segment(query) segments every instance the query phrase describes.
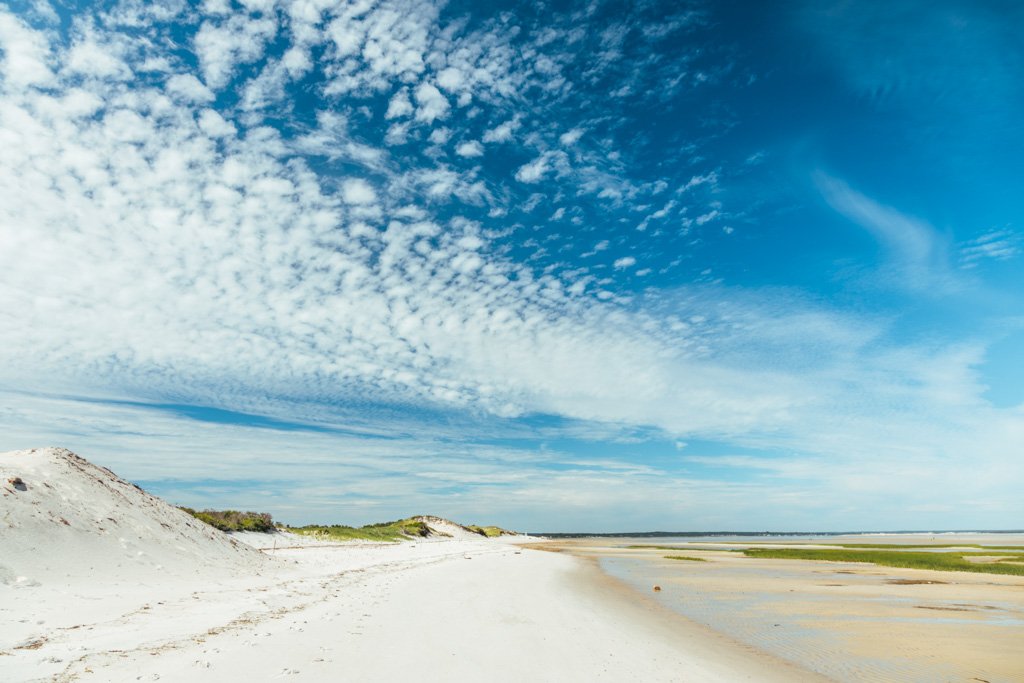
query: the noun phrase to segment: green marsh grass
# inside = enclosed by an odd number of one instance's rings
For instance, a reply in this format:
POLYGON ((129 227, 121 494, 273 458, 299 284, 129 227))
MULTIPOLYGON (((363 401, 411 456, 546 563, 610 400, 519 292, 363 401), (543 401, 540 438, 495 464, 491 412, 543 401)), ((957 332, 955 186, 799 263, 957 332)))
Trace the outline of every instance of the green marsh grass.
POLYGON ((853 549, 857 548, 866 549, 929 549, 970 548, 988 550, 1015 551, 1019 552, 1024 551, 1024 546, 994 546, 974 544, 941 544, 937 545, 933 544, 826 544, 853 549))
POLYGON ((696 550, 712 552, 738 552, 740 549, 708 548, 692 546, 671 546, 649 545, 628 545, 626 549, 642 549, 665 550, 673 551, 688 550, 696 550))
POLYGON ((676 560, 688 561, 699 562, 705 562, 708 561, 704 558, 695 557, 691 556, 665 556, 665 559, 676 560))
POLYGON ((991 556, 992 552, 926 552, 882 550, 817 548, 750 548, 743 550, 745 556, 769 559, 796 559, 837 562, 861 562, 900 568, 921 569, 944 571, 957 571, 1024 576, 1024 565, 996 562, 983 564, 971 562, 963 558, 970 556, 991 556))

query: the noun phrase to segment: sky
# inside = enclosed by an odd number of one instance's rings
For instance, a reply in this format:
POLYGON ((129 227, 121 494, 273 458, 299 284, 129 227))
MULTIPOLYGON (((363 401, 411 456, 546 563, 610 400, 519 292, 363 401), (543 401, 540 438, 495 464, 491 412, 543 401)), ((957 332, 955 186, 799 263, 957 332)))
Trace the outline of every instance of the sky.
POLYGON ((65 446, 179 505, 269 511, 280 521, 361 524, 422 513, 534 531, 1024 529, 1024 79, 1024 4, 992 1, 503 2, 410 0, 86 2, 0 2, 0 450, 65 446))

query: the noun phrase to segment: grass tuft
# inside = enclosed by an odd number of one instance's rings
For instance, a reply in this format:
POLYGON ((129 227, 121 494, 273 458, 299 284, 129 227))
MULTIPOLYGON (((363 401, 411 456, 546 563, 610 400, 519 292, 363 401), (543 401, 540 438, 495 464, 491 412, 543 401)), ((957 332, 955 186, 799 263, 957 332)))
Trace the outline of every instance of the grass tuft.
POLYGON ((696 557, 690 556, 665 556, 665 559, 676 560, 688 561, 699 562, 706 562, 707 560, 703 558, 696 557))

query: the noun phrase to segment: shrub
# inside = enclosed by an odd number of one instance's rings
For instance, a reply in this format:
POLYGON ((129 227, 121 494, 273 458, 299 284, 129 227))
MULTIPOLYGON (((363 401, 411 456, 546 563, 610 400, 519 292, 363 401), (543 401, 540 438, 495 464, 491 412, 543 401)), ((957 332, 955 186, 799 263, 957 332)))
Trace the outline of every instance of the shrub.
POLYGON ((231 510, 220 511, 210 510, 197 511, 187 507, 179 508, 196 518, 222 531, 250 531, 267 533, 277 530, 269 513, 246 512, 231 510))

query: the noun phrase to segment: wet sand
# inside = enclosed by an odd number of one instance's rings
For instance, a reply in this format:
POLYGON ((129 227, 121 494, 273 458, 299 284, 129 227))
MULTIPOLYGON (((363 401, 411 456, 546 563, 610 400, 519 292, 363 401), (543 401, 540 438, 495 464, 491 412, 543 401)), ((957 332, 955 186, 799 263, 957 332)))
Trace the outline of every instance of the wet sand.
MULTIPOLYGON (((554 542, 556 546, 576 555, 594 559, 605 572, 643 596, 743 644, 838 681, 999 681, 1008 683, 1024 681, 1024 577, 1001 575, 902 569, 867 564, 750 558, 727 550, 758 541, 781 543, 779 539, 751 539, 733 544, 708 544, 649 539, 584 539, 554 542), (630 544, 671 545, 681 551, 626 549, 630 544), (703 562, 668 560, 664 556, 675 554, 701 558, 703 562), (655 583, 663 590, 653 592, 655 583)), ((796 540, 792 545, 830 542, 924 544, 973 543, 995 545, 1024 545, 1024 535, 925 536, 921 535, 834 537, 796 540)))

